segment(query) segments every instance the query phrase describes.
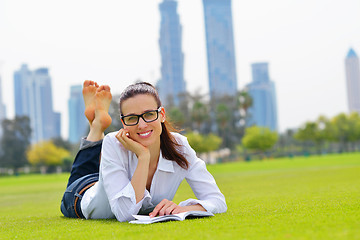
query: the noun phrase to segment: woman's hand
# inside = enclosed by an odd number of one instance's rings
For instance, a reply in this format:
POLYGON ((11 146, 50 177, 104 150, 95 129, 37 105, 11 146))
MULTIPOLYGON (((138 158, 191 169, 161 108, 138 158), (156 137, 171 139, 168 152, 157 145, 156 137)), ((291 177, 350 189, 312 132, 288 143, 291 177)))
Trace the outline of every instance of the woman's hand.
POLYGON ((168 199, 163 199, 154 209, 149 215, 150 217, 154 217, 158 215, 161 216, 173 214, 176 214, 189 211, 207 211, 199 204, 188 206, 180 206, 171 201, 167 200, 168 199))
POLYGON ((131 180, 131 183, 133 187, 135 192, 136 202, 137 203, 144 197, 144 193, 146 186, 148 176, 150 157, 150 152, 148 148, 130 138, 128 131, 124 129, 120 129, 116 136, 116 137, 122 144, 126 149, 131 151, 136 154, 139 161, 135 171, 131 180))
POLYGON ((131 151, 136 154, 136 155, 139 159, 143 156, 145 155, 149 157, 150 157, 150 153, 148 148, 130 138, 128 131, 125 129, 120 129, 118 133, 117 132, 116 137, 122 144, 126 149, 131 151))

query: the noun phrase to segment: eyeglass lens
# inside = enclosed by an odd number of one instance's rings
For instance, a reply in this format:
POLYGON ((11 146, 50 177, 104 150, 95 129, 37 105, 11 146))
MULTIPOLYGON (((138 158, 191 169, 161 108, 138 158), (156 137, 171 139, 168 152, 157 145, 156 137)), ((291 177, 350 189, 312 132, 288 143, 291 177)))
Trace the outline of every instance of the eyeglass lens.
POLYGON ((132 115, 123 117, 123 122, 124 120, 125 125, 134 125, 138 124, 139 118, 141 117, 146 122, 150 122, 154 121, 158 119, 158 111, 156 110, 152 110, 154 111, 149 111, 144 113, 140 115, 132 115))

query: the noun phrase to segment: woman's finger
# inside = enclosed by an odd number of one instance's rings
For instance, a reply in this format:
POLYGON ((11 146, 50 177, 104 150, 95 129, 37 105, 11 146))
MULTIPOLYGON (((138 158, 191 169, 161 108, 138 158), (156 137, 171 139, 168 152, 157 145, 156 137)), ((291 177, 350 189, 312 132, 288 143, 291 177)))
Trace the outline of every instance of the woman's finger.
POLYGON ((171 201, 169 201, 160 209, 159 214, 159 216, 169 215, 175 206, 174 205, 174 204, 177 205, 171 201))
POLYGON ((150 217, 154 217, 158 215, 159 211, 163 208, 162 207, 170 200, 164 199, 158 204, 157 205, 154 209, 149 215, 150 217))
POLYGON ((173 214, 174 209, 178 206, 178 205, 172 202, 172 204, 168 207, 165 209, 165 215, 168 215, 173 214))

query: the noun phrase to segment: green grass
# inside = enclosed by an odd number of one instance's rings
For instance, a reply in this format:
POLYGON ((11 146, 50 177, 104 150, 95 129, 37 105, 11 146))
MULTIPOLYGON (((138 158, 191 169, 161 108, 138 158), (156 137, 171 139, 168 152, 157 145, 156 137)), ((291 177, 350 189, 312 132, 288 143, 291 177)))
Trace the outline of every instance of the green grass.
MULTIPOLYGON (((162 239, 360 239, 360 154, 344 154, 304 158, 282 159, 248 162, 230 163, 208 166, 209 170, 214 176, 227 201, 229 211, 211 218, 188 220, 181 222, 170 222, 147 225, 134 225, 127 223, 121 223, 114 220, 90 220, 70 219, 62 217, 58 207, 64 190, 68 175, 37 175, 0 178, 0 239, 162 239)), ((178 202, 193 196, 192 191, 185 182, 180 187, 173 201, 178 202)))

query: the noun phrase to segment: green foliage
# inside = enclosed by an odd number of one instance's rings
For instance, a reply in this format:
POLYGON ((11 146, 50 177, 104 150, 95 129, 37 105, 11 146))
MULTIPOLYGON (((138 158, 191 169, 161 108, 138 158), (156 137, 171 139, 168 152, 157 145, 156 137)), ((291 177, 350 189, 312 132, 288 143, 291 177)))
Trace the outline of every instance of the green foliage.
POLYGON ((318 149, 322 148, 325 142, 336 142, 340 144, 340 151, 349 150, 349 143, 359 142, 360 138, 360 117, 358 113, 354 112, 349 115, 342 113, 335 116, 330 120, 323 116, 321 116, 314 122, 309 121, 304 124, 298 131, 294 136, 297 140, 305 142, 312 142, 316 145, 318 149))
POLYGON ((196 129, 197 131, 201 131, 202 126, 206 120, 207 121, 210 117, 208 107, 207 108, 206 104, 200 101, 196 101, 193 105, 191 113, 191 117, 193 122, 196 123, 196 129))
POLYGON ((220 146, 222 141, 219 137, 213 134, 203 135, 195 132, 191 132, 186 134, 186 136, 188 140, 191 147, 198 153, 205 153, 217 150, 220 146))
POLYGON ((333 134, 334 139, 336 139, 341 142, 352 142, 360 140, 360 118, 358 114, 359 113, 354 112, 349 115, 347 115, 343 113, 336 116, 331 120, 334 136, 333 134))
POLYGON ((105 134, 106 134, 110 132, 117 131, 121 128, 122 128, 122 124, 120 119, 120 115, 119 98, 121 96, 117 95, 113 95, 109 110, 109 114, 111 117, 112 121, 110 126, 105 130, 105 134))
POLYGON ((27 161, 26 156, 26 150, 30 143, 31 131, 30 125, 30 121, 28 117, 17 117, 13 120, 7 119, 3 120, 2 125, 3 131, 3 135, 1 140, 1 144, 2 154, 0 158, 0 167, 10 167, 15 169, 15 172, 19 168, 25 165, 27 161))
MULTIPOLYGON (((0 239, 359 239, 360 233, 360 210, 359 205, 360 193, 359 189, 360 181, 358 174, 360 170, 360 154, 344 154, 318 157, 285 159, 270 161, 239 162, 207 166, 227 200, 228 209, 226 213, 218 214, 211 218, 186 220, 182 222, 168 222, 149 225, 134 225, 127 223, 121 223, 114 220, 89 220, 71 219, 63 217, 59 209, 59 204, 66 185, 68 174, 36 175, 0 178, 0 224, 1 228, 0 239)), ((188 184, 184 181, 175 195, 174 202, 178 203, 194 196, 188 184)))
POLYGON ((172 107, 167 113, 169 117, 171 122, 173 122, 176 126, 180 126, 184 125, 185 121, 185 117, 184 115, 179 108, 175 107, 172 107))
MULTIPOLYGON (((54 145, 58 147, 60 147, 69 151, 71 151, 72 150, 74 146, 68 141, 63 139, 60 137, 56 138, 55 138, 51 140, 54 145)), ((80 142, 80 139, 79 140, 80 142)))
POLYGON ((69 157, 70 153, 68 151, 63 148, 55 146, 51 141, 46 141, 48 142, 41 142, 33 145, 28 149, 27 154, 28 161, 33 165, 44 165, 49 166, 56 165, 60 165, 63 163, 64 159, 69 157))
POLYGON ((226 104, 222 103, 221 103, 216 106, 216 121, 220 129, 225 129, 229 122, 231 118, 232 113, 231 112, 229 108, 226 104))
POLYGON ((249 108, 253 105, 253 100, 250 95, 247 91, 246 89, 239 91, 237 95, 237 108, 240 112, 242 125, 245 126, 246 126, 249 116, 248 117, 248 112, 249 108))
POLYGON ((278 138, 278 136, 276 132, 274 132, 267 128, 255 126, 250 127, 245 129, 245 134, 242 140, 242 143, 246 148, 263 152, 272 148, 275 144, 278 138))
POLYGON ((246 121, 248 108, 252 105, 252 99, 245 89, 234 96, 213 97, 209 99, 206 95, 201 94, 201 88, 192 94, 188 93, 181 94, 178 106, 175 106, 171 96, 164 101, 165 107, 170 118, 178 128, 188 131, 196 131, 202 134, 214 133, 222 138, 222 143, 223 147, 232 149, 241 139, 244 133, 244 129, 246 121))

